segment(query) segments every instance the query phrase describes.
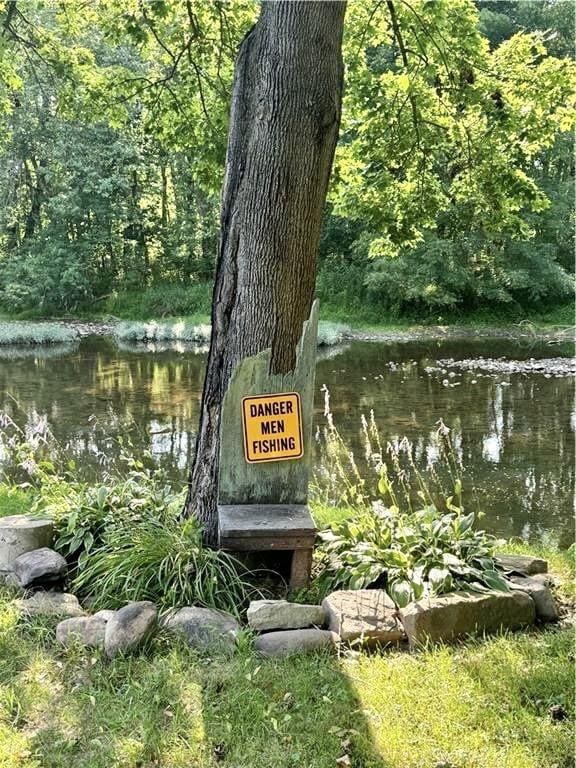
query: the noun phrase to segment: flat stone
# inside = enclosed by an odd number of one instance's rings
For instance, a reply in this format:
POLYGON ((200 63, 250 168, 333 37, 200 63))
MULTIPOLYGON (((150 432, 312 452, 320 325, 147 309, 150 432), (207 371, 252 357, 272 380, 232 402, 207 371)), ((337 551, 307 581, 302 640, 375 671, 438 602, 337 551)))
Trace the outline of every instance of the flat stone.
POLYGON ((397 643, 404 638, 404 632, 402 626, 398 620, 394 603, 384 590, 372 589, 359 590, 335 591, 325 598, 322 605, 326 613, 329 629, 338 635, 344 641, 351 642, 359 640, 367 644, 382 644, 397 643))
POLYGON ((11 568, 14 561, 22 554, 38 549, 52 546, 54 534, 54 525, 51 520, 34 517, 30 515, 13 515, 0 518, 0 570, 11 568))
POLYGON ((88 647, 103 648, 105 639, 105 631, 107 623, 111 619, 115 612, 103 610, 92 616, 69 618, 62 621, 56 626, 56 641, 64 645, 70 645, 75 642, 79 642, 83 645, 88 647))
POLYGON ((12 567, 15 576, 22 587, 28 588, 54 584, 62 581, 67 576, 67 564, 65 559, 58 553, 48 547, 44 547, 23 554, 14 560, 12 567))
POLYGON ((132 602, 118 610, 106 623, 104 645, 107 656, 111 658, 118 654, 134 650, 140 646, 148 638, 155 628, 157 619, 157 607, 150 601, 132 602))
POLYGON ((534 577, 530 577, 511 575, 508 579, 510 589, 527 593, 533 599, 535 606, 537 619, 543 622, 553 622, 558 620, 559 616, 558 609, 554 597, 547 585, 534 577))
POLYGON ((177 611, 169 613, 161 622, 162 626, 168 630, 184 636, 189 645, 200 650, 207 651, 217 650, 227 652, 234 651, 236 644, 236 637, 241 628, 239 622, 230 614, 212 609, 197 607, 185 607, 177 611))
POLYGON ((495 556, 496 562, 506 571, 520 574, 531 575, 545 573, 548 571, 548 563, 543 559, 526 555, 519 555, 500 553, 495 556))
POLYGON ((288 630, 266 633, 257 637, 255 641, 255 649, 264 656, 286 656, 294 653, 321 648, 335 647, 339 641, 339 636, 330 631, 312 628, 314 629, 304 629, 288 630))
POLYGON ((522 591, 506 592, 491 590, 483 593, 467 592, 458 592, 417 601, 399 610, 400 617, 411 646, 419 645, 428 641, 447 641, 457 637, 479 632, 493 632, 504 628, 513 629, 532 624, 535 620, 536 611, 534 602, 529 595, 522 591))
POLYGON ((84 612, 75 596, 68 593, 39 591, 34 593, 28 598, 20 600, 16 603, 23 613, 28 616, 37 616, 41 615, 50 616, 61 616, 74 617, 83 616, 84 612))
POLYGON ((248 626, 257 631, 261 631, 277 629, 295 629, 316 626, 320 627, 324 625, 326 618, 323 606, 293 603, 283 600, 258 600, 250 603, 247 613, 248 626))

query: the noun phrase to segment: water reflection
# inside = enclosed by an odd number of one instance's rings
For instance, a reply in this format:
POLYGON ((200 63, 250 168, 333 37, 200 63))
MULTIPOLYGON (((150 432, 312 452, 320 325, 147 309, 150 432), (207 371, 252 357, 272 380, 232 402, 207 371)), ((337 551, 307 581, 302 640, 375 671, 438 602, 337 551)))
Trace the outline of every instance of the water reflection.
MULTIPOLYGON (((439 460, 433 438, 439 418, 451 427, 454 450, 467 469, 468 504, 485 513, 484 525, 502 535, 537 535, 542 528, 555 531, 565 544, 570 544, 574 479, 574 437, 573 380, 569 377, 546 377, 544 373, 528 373, 438 368, 437 361, 478 357, 519 359, 552 357, 549 347, 524 347, 506 340, 390 344, 356 343, 320 351, 317 369, 316 424, 324 423, 322 385, 329 387, 335 423, 362 462, 361 414, 373 411, 385 441, 398 441, 405 435, 414 444, 418 465, 424 467, 439 460)), ((120 452, 115 439, 120 435, 134 444, 136 450, 148 449, 182 483, 193 452, 206 354, 184 348, 178 351, 158 346, 152 354, 140 347, 118 348, 110 338, 89 338, 57 357, 36 354, 0 359, 0 408, 21 424, 46 416, 57 439, 78 459, 79 471, 88 476, 101 472, 101 463, 115 463, 120 452)))

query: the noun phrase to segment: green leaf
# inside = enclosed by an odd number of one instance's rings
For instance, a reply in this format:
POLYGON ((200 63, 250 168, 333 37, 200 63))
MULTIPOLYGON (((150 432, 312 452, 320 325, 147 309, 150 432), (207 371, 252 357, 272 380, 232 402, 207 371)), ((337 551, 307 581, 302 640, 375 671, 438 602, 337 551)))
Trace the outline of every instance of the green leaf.
POLYGON ((397 607, 401 608, 406 606, 413 600, 414 596, 412 586, 409 581, 396 581, 388 586, 388 594, 395 603, 397 607))

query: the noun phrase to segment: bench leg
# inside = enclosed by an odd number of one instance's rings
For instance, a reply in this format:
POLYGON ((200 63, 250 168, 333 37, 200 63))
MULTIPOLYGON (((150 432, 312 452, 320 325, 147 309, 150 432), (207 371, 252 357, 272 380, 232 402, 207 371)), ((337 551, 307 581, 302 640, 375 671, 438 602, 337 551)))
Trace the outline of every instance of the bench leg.
POLYGON ((297 549, 293 551, 291 566, 290 581, 290 589, 294 590, 307 587, 309 583, 311 572, 312 558, 313 548, 297 549))

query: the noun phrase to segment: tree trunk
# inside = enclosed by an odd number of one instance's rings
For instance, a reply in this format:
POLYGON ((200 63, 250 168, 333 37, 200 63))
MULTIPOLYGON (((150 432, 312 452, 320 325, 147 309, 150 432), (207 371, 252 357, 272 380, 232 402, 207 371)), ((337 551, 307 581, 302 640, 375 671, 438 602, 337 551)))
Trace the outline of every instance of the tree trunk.
POLYGON ((184 515, 195 515, 204 526, 206 541, 215 544, 217 534, 217 488, 221 403, 233 370, 241 360, 271 348, 271 373, 288 373, 294 368, 296 346, 313 300, 321 222, 340 119, 343 72, 341 49, 345 2, 281 1, 263 2, 259 20, 242 42, 237 59, 221 210, 221 234, 212 312, 212 338, 206 373, 196 449, 184 515))

